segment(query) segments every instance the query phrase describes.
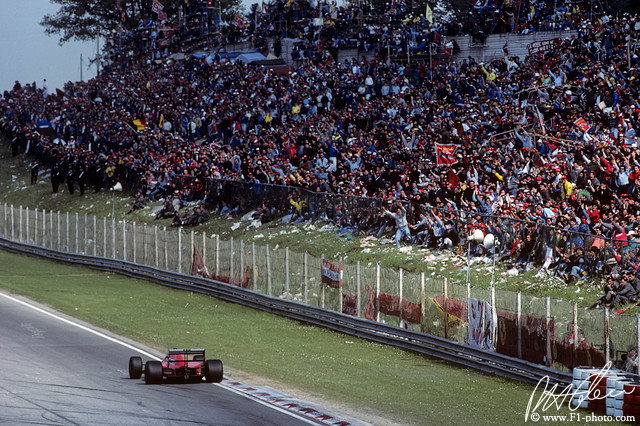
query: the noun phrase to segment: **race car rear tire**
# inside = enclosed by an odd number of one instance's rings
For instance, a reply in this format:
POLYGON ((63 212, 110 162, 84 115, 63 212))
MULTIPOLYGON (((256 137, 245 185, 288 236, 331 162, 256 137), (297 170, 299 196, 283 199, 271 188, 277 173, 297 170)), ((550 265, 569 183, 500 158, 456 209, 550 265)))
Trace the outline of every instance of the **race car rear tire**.
POLYGON ((205 360, 205 381, 208 383, 220 383, 223 378, 223 366, 222 361, 218 360, 205 360))
POLYGON ((147 361, 145 365, 145 384, 162 384, 163 372, 162 363, 159 361, 147 361))
POLYGON ((134 357, 130 357, 129 364, 129 377, 132 379, 139 379, 142 375, 143 369, 143 365, 141 357, 133 356, 134 357))

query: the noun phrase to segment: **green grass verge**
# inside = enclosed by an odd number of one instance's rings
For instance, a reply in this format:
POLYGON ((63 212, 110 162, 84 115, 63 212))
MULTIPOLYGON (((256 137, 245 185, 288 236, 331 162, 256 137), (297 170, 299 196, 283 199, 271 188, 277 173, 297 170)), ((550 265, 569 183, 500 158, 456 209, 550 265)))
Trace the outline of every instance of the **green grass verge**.
MULTIPOLYGON (((48 305, 62 312, 160 350, 170 347, 204 347, 212 355, 223 360, 230 376, 235 372, 269 378, 284 387, 282 391, 301 390, 306 396, 322 398, 348 413, 370 415, 379 424, 427 425, 438 424, 523 424, 527 402, 533 390, 532 386, 488 375, 442 361, 339 334, 194 293, 166 288, 152 283, 103 272, 0 251, 0 288, 48 305)), ((560 411, 564 414, 570 413, 565 405, 560 411)))

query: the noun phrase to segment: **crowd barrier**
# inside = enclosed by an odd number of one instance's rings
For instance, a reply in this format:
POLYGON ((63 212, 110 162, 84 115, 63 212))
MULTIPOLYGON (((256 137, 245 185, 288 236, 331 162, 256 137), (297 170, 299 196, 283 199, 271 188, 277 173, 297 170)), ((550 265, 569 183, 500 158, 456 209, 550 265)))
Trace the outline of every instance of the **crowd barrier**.
POLYGON ((46 211, 3 204, 0 213, 0 232, 5 239, 67 252, 122 260, 166 270, 208 277, 262 293, 425 333, 565 371, 579 365, 599 367, 610 361, 614 362, 628 346, 638 344, 638 321, 635 315, 614 315, 608 310, 585 310, 573 303, 548 297, 542 298, 496 288, 479 288, 470 283, 456 283, 446 279, 373 265, 349 264, 339 259, 327 259, 282 248, 211 236, 190 231, 77 214, 46 211))

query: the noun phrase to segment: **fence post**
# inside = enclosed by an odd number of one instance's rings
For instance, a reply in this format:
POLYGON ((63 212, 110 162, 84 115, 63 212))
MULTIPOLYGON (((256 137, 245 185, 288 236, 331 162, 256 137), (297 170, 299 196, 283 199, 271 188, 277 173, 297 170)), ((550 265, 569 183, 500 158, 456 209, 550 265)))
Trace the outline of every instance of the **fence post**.
MULTIPOLYGON (((325 302, 325 287, 322 282, 322 278, 320 284, 321 292, 321 296, 320 305, 323 309, 324 308, 325 302)), ((321 268, 324 267, 324 254, 322 254, 321 257, 321 268)))
POLYGON ((18 232, 18 241, 23 242, 23 208, 21 204, 18 211, 19 213, 18 223, 19 227, 18 232))
MULTIPOLYGON (((192 230, 190 234, 190 258, 191 268, 187 268, 188 273, 191 273, 191 269, 193 266, 193 261, 195 252, 194 241, 194 231, 192 230)), ((204 264, 204 257, 203 259, 203 266, 204 264)))
POLYGON ((220 240, 219 235, 216 235, 216 239, 215 258, 215 276, 219 278, 219 267, 220 247, 220 240))
POLYGON ((93 216, 93 242, 94 240, 93 247, 93 255, 96 256, 97 256, 97 243, 98 245, 97 238, 97 216, 93 216))
POLYGON ((33 233, 34 237, 34 244, 38 245, 37 235, 38 231, 37 232, 38 216, 38 210, 36 207, 34 210, 34 229, 33 233))
POLYGON ((11 240, 15 242, 15 233, 16 235, 15 228, 15 215, 14 211, 15 211, 13 204, 10 207, 10 226, 9 224, 11 231, 11 240))
POLYGON ((444 292, 443 299, 444 321, 444 338, 448 340, 448 313, 447 309, 448 305, 448 281, 446 277, 444 278, 443 287, 443 294, 444 292))
MULTIPOLYGON (((202 251, 203 263, 206 267, 206 261, 207 257, 206 252, 206 241, 207 239, 206 232, 203 232, 202 237, 202 251)), ((207 267, 206 272, 208 276, 209 274, 208 268, 207 267)))
POLYGON ((426 311, 425 306, 425 273, 421 271, 421 331, 424 332, 424 319, 426 311))
POLYGON ((87 251, 88 231, 89 226, 88 225, 88 213, 85 212, 84 219, 84 232, 83 237, 84 235, 83 242, 83 248, 82 253, 84 254, 88 254, 87 251))
POLYGON ((605 359, 605 365, 611 361, 610 356, 610 330, 609 311, 608 307, 605 307, 604 314, 604 337, 605 359))
POLYGON ((62 247, 61 242, 61 215, 60 211, 58 211, 56 217, 57 215, 57 249, 60 251, 62 247))
POLYGON ((158 229, 157 225, 154 225, 154 247, 155 267, 159 269, 159 254, 158 233, 158 229))
POLYGON ((245 288, 244 287, 245 275, 244 246, 244 242, 242 239, 240 242, 240 281, 241 287, 245 288))
POLYGON ((357 261, 356 266, 356 299, 357 303, 356 308, 356 316, 360 318, 361 310, 361 280, 360 261, 357 261))
MULTIPOLYGON (((54 240, 54 234, 53 236, 54 228, 54 215, 53 211, 50 210, 49 214, 50 224, 50 243, 49 247, 54 250, 54 243, 58 245, 59 239, 55 241, 54 240)), ((56 220, 57 222, 57 217, 56 220)))
POLYGON ((578 324, 577 313, 578 313, 577 306, 577 302, 573 302, 573 313, 572 326, 573 340, 572 363, 571 368, 575 367, 575 361, 577 349, 578 338, 578 334, 577 332, 578 328, 578 324))
POLYGON ((165 261, 164 268, 165 270, 169 270, 168 261, 168 245, 167 234, 167 230, 166 226, 163 227, 164 239, 164 255, 165 261))
POLYGON ((285 281, 285 299, 290 299, 290 266, 289 262, 290 260, 288 247, 285 247, 285 276, 286 274, 285 281))
MULTIPOLYGON (((106 225, 106 217, 103 217, 103 224, 102 222, 103 227, 103 231, 102 236, 103 234, 102 249, 103 247, 102 255, 103 257, 107 257, 106 250, 106 237, 107 239, 106 232, 107 230, 106 225)), ((96 240, 96 244, 97 246, 97 242, 96 240)))
MULTIPOLYGON (((24 237, 23 232, 23 226, 24 228, 23 221, 23 210, 22 206, 20 206, 19 213, 19 240, 20 242, 24 242, 23 237, 24 237)), ((28 230, 26 233, 28 239, 28 230)), ((28 225, 28 221, 27 219, 27 223, 28 225)))
POLYGON ((403 277, 404 273, 402 268, 399 268, 399 322, 399 326, 402 327, 404 326, 403 313, 403 277))
MULTIPOLYGON (((636 348, 638 348, 639 351, 640 349, 640 313, 637 313, 636 316, 637 320, 636 325, 636 331, 637 335, 636 348)), ((638 368, 636 372, 636 373, 640 372, 640 368, 638 368)))
POLYGON ((182 231, 179 227, 177 230, 178 236, 178 259, 177 272, 180 273, 182 272, 182 231))
POLYGON ((43 209, 42 214, 42 246, 46 247, 46 209, 43 209))
POLYGON ((257 291, 257 277, 258 273, 256 267, 256 255, 255 242, 252 242, 252 284, 254 291, 257 291))
POLYGON ((143 224, 143 231, 142 229, 143 237, 142 243, 143 245, 143 258, 142 263, 146 265, 150 264, 149 263, 148 258, 148 251, 147 230, 147 226, 146 222, 144 223, 143 224))
POLYGON ((66 225, 65 232, 65 251, 69 252, 73 251, 71 250, 70 235, 70 215, 68 211, 67 211, 65 215, 65 221, 66 225))
POLYGON ((266 248, 266 254, 267 274, 267 293, 270 297, 272 294, 271 278, 270 257, 270 253, 269 246, 267 243, 266 248))
POLYGON ((521 293, 519 290, 517 293, 517 304, 516 308, 517 312, 517 340, 518 344, 517 349, 518 358, 522 360, 522 329, 521 306, 521 293))
POLYGON ((79 215, 76 211, 75 216, 75 253, 78 253, 79 251, 79 215))
POLYGON ((123 218, 122 222, 122 257, 123 261, 127 261, 127 246, 126 241, 127 243, 126 226, 126 222, 123 218))
POLYGON ((467 324, 467 339, 469 335, 470 321, 470 307, 469 307, 471 295, 470 285, 470 281, 468 280, 467 279, 466 286, 466 297, 467 315, 465 319, 467 324))
POLYGON ((234 239, 232 236, 230 239, 230 252, 229 256, 230 256, 229 282, 231 284, 233 283, 234 267, 234 239))
POLYGON ((113 217, 111 222, 112 224, 111 231, 112 229, 112 258, 116 260, 116 224, 115 217, 113 217))
POLYGON ((304 303, 308 305, 308 253, 306 250, 304 253, 304 303))
POLYGON ((344 258, 340 257, 340 263, 339 284, 339 312, 344 314, 343 309, 343 259, 344 258))
POLYGON ((379 322, 380 320, 380 293, 381 275, 380 264, 381 263, 377 262, 376 267, 376 321, 379 322))
POLYGON ((136 222, 132 222, 132 259, 133 263, 137 263, 137 235, 136 222))
POLYGON ((551 367, 552 365, 552 358, 551 335, 550 324, 551 320, 550 311, 550 298, 548 295, 546 298, 546 366, 551 367))

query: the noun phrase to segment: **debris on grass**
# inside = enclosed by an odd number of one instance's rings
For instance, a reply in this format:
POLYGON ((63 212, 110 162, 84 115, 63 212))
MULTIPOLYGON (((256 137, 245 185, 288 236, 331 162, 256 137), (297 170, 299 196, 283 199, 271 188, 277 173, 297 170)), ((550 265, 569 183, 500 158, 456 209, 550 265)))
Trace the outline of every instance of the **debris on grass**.
POLYGON ((368 236, 362 239, 361 240, 360 246, 361 248, 368 247, 373 247, 375 246, 374 241, 377 241, 377 238, 373 236, 368 236))

